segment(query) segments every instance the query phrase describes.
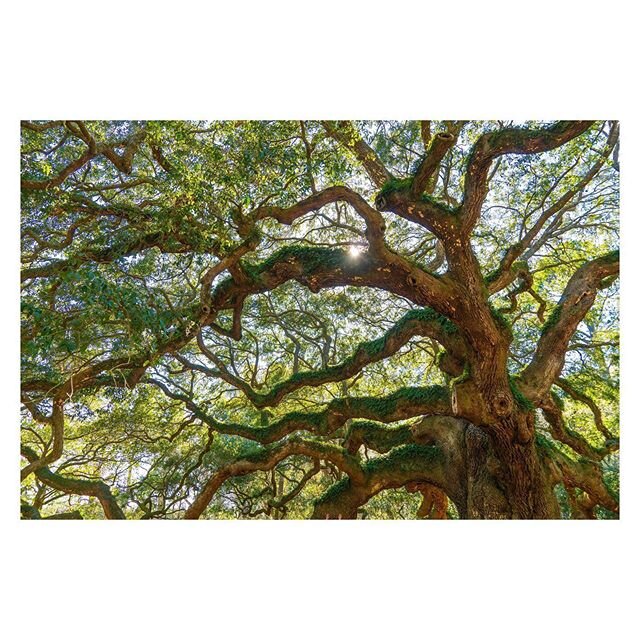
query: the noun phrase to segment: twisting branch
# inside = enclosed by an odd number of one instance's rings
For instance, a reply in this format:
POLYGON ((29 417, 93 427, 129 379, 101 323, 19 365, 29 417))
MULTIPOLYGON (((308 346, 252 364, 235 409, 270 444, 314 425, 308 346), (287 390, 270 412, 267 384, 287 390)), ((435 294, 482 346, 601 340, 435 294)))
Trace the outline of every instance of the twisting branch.
POLYGON ((618 513, 619 509, 618 502, 608 489, 602 478, 602 470, 599 464, 595 461, 583 458, 574 461, 564 453, 553 446, 550 442, 543 438, 544 444, 538 448, 544 464, 551 474, 554 483, 562 483, 570 493, 576 488, 582 490, 590 496, 595 504, 600 505, 614 513, 618 513))
POLYGON ((345 473, 357 484, 363 484, 366 480, 365 474, 357 459, 335 445, 302 438, 291 438, 286 441, 236 461, 220 469, 213 474, 185 513, 185 519, 197 519, 206 508, 221 485, 231 477, 243 476, 258 471, 266 471, 272 469, 280 462, 292 455, 303 455, 316 460, 328 460, 345 473))
POLYGON ((580 434, 566 426, 562 408, 558 400, 551 395, 547 395, 540 403, 545 418, 551 429, 551 433, 556 440, 565 444, 570 447, 579 454, 590 460, 599 462, 612 451, 617 449, 617 443, 610 443, 606 446, 602 448, 595 448, 580 434))
MULTIPOLYGON (((114 150, 115 143, 109 144, 96 141, 82 121, 67 121, 64 126, 76 137, 82 140, 89 147, 83 154, 63 168, 58 174, 46 180, 38 181, 21 179, 21 188, 25 190, 45 190, 61 185, 68 177, 86 165, 93 159, 100 155, 105 157, 120 171, 126 174, 131 174, 134 156, 147 135, 144 130, 137 130, 126 140, 117 144, 124 147, 123 154, 119 154, 114 150)), ((28 123, 22 122, 22 127, 40 132, 49 126, 28 125, 28 123)))
POLYGON ((498 269, 492 274, 488 287, 489 293, 494 294, 510 284, 516 278, 516 272, 512 268, 515 262, 536 239, 549 219, 553 216, 558 216, 575 206, 577 198, 581 192, 585 189, 602 168, 618 141, 619 135, 619 128, 618 123, 613 123, 605 147, 598 159, 578 182, 541 213, 536 221, 524 235, 519 242, 511 247, 506 251, 498 269))
POLYGON ((593 415, 595 425, 599 432, 608 440, 613 440, 613 436, 604 423, 600 408, 591 397, 575 388, 569 381, 563 378, 557 378, 554 384, 560 388, 573 399, 586 405, 591 411, 593 415))
POLYGON ((451 477, 445 456, 439 446, 410 444, 397 447, 385 455, 377 457, 364 464, 362 468, 365 473, 364 481, 357 482, 351 477, 345 478, 333 486, 315 502, 312 519, 352 519, 356 517, 358 508, 366 503, 375 495, 383 490, 402 487, 414 483, 426 483, 447 492, 455 493, 454 482, 451 477))
POLYGON ((356 418, 364 418, 381 422, 393 422, 418 416, 429 415, 451 415, 451 404, 448 390, 436 385, 429 387, 407 387, 380 398, 358 397, 348 397, 332 400, 323 411, 314 413, 306 412, 291 412, 267 426, 256 426, 234 423, 223 423, 208 415, 194 400, 191 396, 173 390, 163 383, 153 378, 148 378, 143 381, 157 386, 170 398, 183 402, 188 410, 197 418, 216 432, 227 435, 236 435, 261 444, 271 444, 297 431, 304 431, 323 436, 331 435, 351 419, 356 418))
POLYGON ((499 156, 506 154, 532 154, 551 150, 582 134, 593 125, 593 121, 560 121, 552 126, 544 129, 507 128, 500 131, 484 134, 476 142, 470 155, 465 176, 464 199, 461 211, 462 228, 465 233, 470 233, 477 220, 488 189, 488 177, 492 161, 499 156))
MULTIPOLYGON (((98 498, 102 506, 107 519, 125 519, 124 513, 113 496, 108 486, 104 482, 98 481, 92 481, 69 478, 57 473, 52 472, 46 465, 34 471, 36 475, 41 482, 50 487, 68 494, 91 496, 98 498)), ((37 454, 28 447, 23 445, 21 449, 22 455, 30 462, 35 462, 38 458, 37 454)))
MULTIPOLYGON (((416 336, 431 337, 444 346, 449 354, 461 367, 465 357, 464 345, 454 324, 430 308, 408 311, 397 323, 378 339, 361 343, 349 358, 338 364, 319 370, 296 373, 290 378, 275 385, 272 389, 265 393, 256 392, 249 384, 231 373, 222 361, 205 345, 201 332, 197 337, 201 352, 216 365, 219 377, 241 390, 256 407, 262 408, 276 405, 287 395, 298 389, 309 386, 314 387, 351 378, 368 365, 390 357, 416 336)), ((187 366, 194 368, 191 363, 187 366)))
POLYGON ((245 277, 239 282, 231 278, 220 283, 212 293, 211 304, 213 321, 216 311, 234 308, 240 299, 274 289, 287 281, 294 280, 306 286, 314 293, 326 288, 349 285, 379 288, 395 293, 421 306, 431 306, 442 315, 451 316, 455 301, 447 283, 387 249, 365 251, 355 257, 345 250, 302 246, 290 246, 280 250, 265 261, 257 265, 240 264, 245 277))
POLYGON ((380 213, 369 205, 359 194, 344 186, 333 186, 316 193, 292 206, 286 208, 270 206, 262 206, 253 211, 251 217, 254 221, 266 218, 273 218, 282 224, 291 225, 296 220, 307 213, 317 210, 330 203, 344 201, 351 205, 359 216, 365 221, 367 238, 371 246, 379 247, 382 245, 385 227, 384 219, 380 213))

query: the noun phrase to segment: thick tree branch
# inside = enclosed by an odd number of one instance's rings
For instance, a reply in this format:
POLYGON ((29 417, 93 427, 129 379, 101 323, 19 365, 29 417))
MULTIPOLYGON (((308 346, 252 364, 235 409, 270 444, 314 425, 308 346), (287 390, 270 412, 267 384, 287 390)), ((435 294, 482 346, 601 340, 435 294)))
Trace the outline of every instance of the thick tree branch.
POLYGON ((365 474, 357 459, 350 455, 341 448, 331 444, 300 438, 291 438, 286 441, 269 448, 260 451, 252 456, 246 456, 218 470, 211 476, 186 512, 185 519, 198 519, 223 483, 231 477, 243 476, 258 471, 266 471, 272 469, 280 462, 293 455, 302 455, 317 460, 328 460, 350 477, 358 484, 365 482, 365 474))
MULTIPOLYGON (((57 473, 52 472, 48 467, 44 466, 36 470, 35 473, 39 480, 50 487, 68 494, 91 496, 98 498, 102 506, 107 519, 125 519, 124 513, 113 496, 108 486, 103 481, 92 481, 69 478, 57 473)), ((38 457, 36 453, 28 447, 23 445, 21 449, 22 455, 30 462, 34 462, 38 457)))
POLYGON ((450 317, 454 308, 451 290, 443 280, 425 271, 389 250, 361 252, 357 257, 345 250, 300 246, 290 246, 282 249, 260 264, 254 265, 240 263, 244 276, 243 281, 238 282, 231 278, 220 283, 211 295, 212 321, 219 310, 234 308, 242 298, 274 289, 292 279, 306 286, 314 293, 326 288, 349 285, 379 288, 395 293, 421 306, 431 306, 440 314, 450 317))
POLYGON ((517 275, 517 269, 513 268, 515 261, 529 248, 540 233, 548 220, 553 216, 559 214, 575 206, 575 199, 589 184, 602 168, 616 145, 619 137, 619 128, 618 123, 613 123, 606 144, 598 159, 581 179, 550 206, 543 210, 536 221, 524 235, 521 240, 506 251, 497 270, 491 276, 488 280, 488 290, 490 295, 500 291, 513 282, 517 275))
POLYGON ((438 133, 431 139, 425 155, 417 169, 412 183, 411 194, 413 198, 418 198, 425 190, 431 194, 435 185, 435 178, 439 167, 442 160, 446 154, 455 144, 463 122, 450 123, 447 132, 438 133))
POLYGON ((484 134, 477 140, 470 154, 465 176, 464 199, 460 214, 463 232, 468 235, 475 225, 488 190, 488 177, 492 161, 499 156, 506 154, 532 154, 551 150, 584 133, 594 123, 591 121, 561 121, 545 129, 506 128, 500 131, 484 134))
POLYGON ((530 363, 523 371, 521 377, 525 393, 533 402, 537 402, 546 395, 551 386, 561 373, 571 337, 595 301, 598 291, 612 284, 612 280, 617 277, 619 270, 619 252, 615 251, 586 263, 576 271, 567 284, 559 301, 543 327, 534 355, 530 363))
POLYGON ((314 519, 354 519, 357 514, 357 509, 382 490, 402 487, 410 483, 423 482, 433 485, 447 492, 451 490, 451 482, 445 456, 440 448, 436 446, 410 444, 397 447, 387 454, 372 459, 363 466, 365 477, 364 482, 354 482, 352 478, 348 477, 334 485, 316 501, 312 517, 314 519))
POLYGON ((348 397, 332 400, 323 411, 314 413, 304 412, 291 412, 267 426, 256 426, 234 423, 223 423, 210 416, 188 395, 173 390, 158 380, 149 378, 144 381, 157 386, 170 398, 184 403, 186 408, 197 418, 215 431, 227 435, 236 435, 263 444, 271 444, 297 431, 305 431, 324 436, 331 435, 349 420, 355 418, 364 418, 381 422, 391 422, 424 415, 451 415, 451 405, 448 390, 436 385, 429 387, 406 387, 386 396, 377 398, 361 397, 348 397))
POLYGON ((207 348, 200 333, 198 337, 198 343, 202 352, 218 367, 217 375, 230 384, 242 390, 252 403, 259 408, 277 405, 285 396, 298 389, 309 386, 314 387, 351 378, 368 365, 390 357, 416 336, 431 337, 444 346, 450 356, 462 365, 465 357, 465 348, 454 324, 430 308, 408 311, 397 323, 378 339, 361 343, 349 358, 338 364, 319 370, 296 373, 289 379, 279 383, 266 393, 255 392, 250 385, 231 373, 221 360, 207 348))

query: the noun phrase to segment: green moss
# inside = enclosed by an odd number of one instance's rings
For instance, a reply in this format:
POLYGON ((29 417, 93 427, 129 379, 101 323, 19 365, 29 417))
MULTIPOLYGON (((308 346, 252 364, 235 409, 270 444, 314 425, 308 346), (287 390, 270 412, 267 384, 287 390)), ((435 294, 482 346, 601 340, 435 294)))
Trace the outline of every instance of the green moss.
POLYGON ((562 304, 560 303, 554 307, 552 311, 543 325, 541 329, 541 335, 546 334, 552 327, 556 325, 560 318, 562 311, 562 304))
POLYGON ((449 384, 451 390, 454 386, 459 384, 471 378, 471 373, 470 368, 468 363, 465 363, 463 371, 459 376, 450 379, 449 384))
POLYGON ((402 332, 413 322, 435 322, 439 324, 447 335, 454 334, 457 330, 456 325, 447 318, 439 314, 430 308, 410 310, 390 329, 382 336, 372 341, 364 342, 357 347, 356 352, 363 349, 368 355, 372 356, 381 352, 390 338, 402 332))
POLYGON ((607 264, 612 263, 618 262, 620 258, 619 254, 619 250, 615 250, 603 255, 600 259, 600 261, 607 264))
POLYGON ((413 182, 413 176, 408 178, 401 179, 397 178, 393 178, 389 180, 383 185, 378 194, 378 197, 383 197, 395 191, 407 191, 411 189, 413 182))
POLYGON ((558 451, 552 440, 536 430, 534 438, 536 446, 539 452, 547 455, 558 451))
POLYGON ((241 261, 242 269, 251 280, 257 280, 277 264, 288 262, 298 262, 301 266, 305 275, 311 274, 321 269, 343 268, 348 264, 345 258, 347 254, 344 250, 336 248, 313 247, 298 245, 281 248, 262 262, 255 264, 241 261))
POLYGON ((517 376, 509 376, 509 384, 511 392, 518 406, 522 409, 526 411, 535 411, 535 405, 528 399, 522 393, 518 388, 516 383, 517 379, 517 376))
POLYGON ((349 476, 345 476, 344 478, 330 486, 315 502, 316 505, 333 501, 349 489, 351 485, 349 476))
POLYGON ((430 463, 442 459, 443 455, 442 451, 439 447, 431 445, 407 444, 395 448, 388 454, 371 459, 364 466, 366 473, 379 473, 387 471, 394 471, 401 467, 406 470, 414 468, 418 471, 424 468, 426 463, 430 463))
POLYGON ((512 264, 511 269, 511 271, 515 273, 523 271, 528 271, 528 263, 525 261, 516 261, 512 264))
POLYGON ((450 206, 446 203, 439 200, 428 194, 422 194, 420 198, 421 201, 439 209, 441 211, 445 213, 449 213, 451 215, 455 215, 458 213, 458 209, 450 206))
MULTIPOLYGON (((353 409, 365 415, 369 414, 376 417, 381 416, 386 416, 394 413, 399 405, 414 404, 429 404, 439 402, 448 402, 449 395, 446 388, 438 385, 433 385, 428 387, 404 387, 389 395, 381 398, 351 398, 347 401, 353 409)), ((344 402, 344 399, 337 402, 344 402)))
POLYGON ((513 339, 513 334, 511 325, 504 315, 490 303, 489 304, 490 312, 496 323, 499 329, 511 339, 513 339))
POLYGON ((269 448, 263 448, 261 447, 249 452, 242 457, 248 462, 255 463, 264 463, 268 462, 271 451, 269 448))
POLYGON ((565 404, 565 402, 563 398, 555 391, 550 391, 550 394, 553 399, 557 405, 561 410, 564 410, 565 404))
POLYGON ((383 453, 387 452, 396 447, 411 441, 411 430, 409 426, 405 425, 397 427, 392 427, 379 423, 368 421, 358 421, 352 423, 346 435, 346 441, 354 440, 358 443, 364 444, 378 452, 383 453))

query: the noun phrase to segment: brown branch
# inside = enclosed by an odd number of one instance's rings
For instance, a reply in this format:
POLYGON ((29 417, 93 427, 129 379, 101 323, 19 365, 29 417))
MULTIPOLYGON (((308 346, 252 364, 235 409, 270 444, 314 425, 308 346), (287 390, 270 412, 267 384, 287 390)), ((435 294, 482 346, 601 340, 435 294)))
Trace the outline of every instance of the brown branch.
POLYGON ((425 155, 415 173, 411 189, 411 195, 415 198, 419 197, 425 190, 429 193, 432 193, 435 186, 435 179, 431 180, 436 174, 442 160, 448 151, 455 145, 458 135, 463 123, 452 123, 448 128, 448 132, 438 133, 431 139, 425 155))
POLYGON ((258 471, 265 471, 273 469, 278 463, 292 455, 303 455, 316 460, 328 460, 345 473, 357 484, 362 484, 366 480, 364 471, 356 459, 340 448, 330 444, 297 438, 292 438, 267 450, 259 452, 256 456, 248 456, 227 465, 218 470, 212 475, 185 514, 185 519, 198 519, 223 483, 230 478, 242 476, 258 471))
POLYGON ((314 387, 351 378, 368 365, 390 357, 416 336, 431 337, 444 346, 451 357, 462 367, 465 357, 465 347, 453 324, 429 309, 411 310, 404 316, 380 338, 360 344, 349 358, 340 363, 320 370, 301 372, 289 379, 281 382, 265 393, 260 393, 253 390, 250 385, 231 373, 224 364, 205 344, 201 334, 197 336, 199 348, 217 367, 219 377, 243 391, 255 407, 261 408, 277 405, 285 396, 298 389, 309 386, 314 387))
POLYGON ((557 378, 554 384, 560 388, 573 399, 586 405, 591 411, 593 415, 595 425, 599 432, 608 440, 614 440, 613 436, 609 430, 605 426, 600 408, 591 397, 575 388, 569 381, 563 378, 557 378))
POLYGON ((619 270, 619 253, 615 251, 586 263, 576 271, 567 284, 559 301, 544 326, 533 357, 530 363, 523 371, 521 377, 525 394, 535 403, 544 397, 561 372, 571 337, 595 301, 598 291, 612 284, 612 279, 617 277, 619 270))
POLYGON ((545 129, 508 128, 495 132, 483 134, 474 145, 469 158, 465 176, 464 199, 461 211, 462 229, 468 235, 475 225, 488 190, 488 176, 492 161, 499 156, 506 154, 532 154, 552 150, 583 133, 592 126, 593 121, 559 121, 554 125, 545 129))
POLYGON ((291 412, 269 425, 259 427, 235 423, 223 423, 205 413, 192 397, 171 389, 158 380, 149 377, 145 382, 158 386, 168 398, 183 402, 186 408, 197 418, 216 432, 227 435, 235 435, 262 444, 272 444, 297 431, 304 431, 323 436, 330 435, 353 418, 363 418, 388 423, 424 415, 451 415, 451 404, 448 392, 445 388, 437 386, 400 389, 396 392, 380 398, 356 397, 345 397, 332 400, 323 411, 314 413, 304 412, 291 412))
POLYGON ((584 190, 602 168, 617 143, 619 136, 619 128, 616 122, 612 127, 605 147, 598 159, 587 172, 572 188, 568 190, 550 206, 543 211, 535 222, 518 243, 509 248, 506 252, 494 277, 488 287, 489 292, 491 295, 501 290, 512 282, 516 276, 511 268, 514 263, 531 244, 536 238, 548 220, 553 216, 571 208, 575 205, 574 198, 584 190))
MULTIPOLYGON (((66 477, 60 474, 52 472, 48 467, 44 466, 36 470, 35 473, 39 480, 50 487, 68 494, 91 496, 98 498, 102 506, 107 519, 125 519, 124 513, 111 493, 108 485, 101 481, 93 481, 83 480, 66 477)), ((28 447, 22 446, 21 451, 22 455, 30 462, 34 462, 38 457, 36 453, 28 447)))

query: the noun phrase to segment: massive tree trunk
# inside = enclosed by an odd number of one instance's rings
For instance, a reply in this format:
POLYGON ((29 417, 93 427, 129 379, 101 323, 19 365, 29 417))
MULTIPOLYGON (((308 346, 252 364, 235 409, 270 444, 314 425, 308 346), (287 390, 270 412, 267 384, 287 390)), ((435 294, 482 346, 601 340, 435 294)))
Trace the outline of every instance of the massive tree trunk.
MULTIPOLYGON (((377 484, 355 486, 347 480, 339 484, 316 505, 314 518, 344 519, 355 518, 359 508, 367 502, 376 491, 402 485, 411 491, 422 491, 424 498, 423 507, 417 517, 425 517, 424 504, 434 504, 433 494, 427 487, 436 487, 454 503, 461 519, 560 518, 560 511, 553 490, 554 480, 539 457, 538 450, 533 440, 526 444, 513 443, 509 446, 502 445, 502 459, 492 438, 482 429, 463 419, 433 416, 423 419, 412 427, 412 438, 417 443, 431 447, 441 453, 444 472, 440 477, 435 477, 428 461, 424 466, 424 477, 430 481, 406 480, 406 471, 399 467, 392 473, 393 479, 386 478, 377 484)), ((431 517, 438 517, 438 508, 429 511, 431 517)), ((420 472, 414 470, 414 478, 420 478, 420 472)))

